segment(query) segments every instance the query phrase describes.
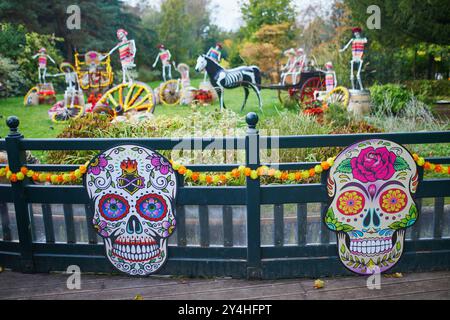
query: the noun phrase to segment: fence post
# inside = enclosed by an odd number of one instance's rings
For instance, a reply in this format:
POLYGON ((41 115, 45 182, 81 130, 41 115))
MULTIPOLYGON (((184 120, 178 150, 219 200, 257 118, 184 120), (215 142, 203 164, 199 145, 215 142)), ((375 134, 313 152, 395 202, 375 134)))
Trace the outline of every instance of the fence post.
MULTIPOLYGON (((26 179, 12 184, 12 190, 19 238, 21 259, 21 271, 25 273, 30 273, 34 272, 34 266, 32 250, 32 229, 30 215, 27 201, 25 193, 25 189, 26 179)), ((26 152, 21 149, 21 139, 23 139, 23 135, 18 130, 20 122, 18 118, 14 116, 12 116, 7 119, 6 123, 10 130, 9 135, 5 138, 6 144, 6 148, 8 159, 8 164, 12 172, 16 173, 20 171, 22 166, 26 163, 26 152)))
MULTIPOLYGON (((260 180, 247 177, 246 182, 246 194, 247 216, 247 279, 262 279, 261 254, 261 234, 260 219, 261 215, 260 208, 260 180)), ((256 127, 259 120, 257 114, 252 112, 247 115, 246 120, 248 127, 245 143, 246 159, 246 166, 255 171, 260 165, 260 158, 259 133, 256 127)))

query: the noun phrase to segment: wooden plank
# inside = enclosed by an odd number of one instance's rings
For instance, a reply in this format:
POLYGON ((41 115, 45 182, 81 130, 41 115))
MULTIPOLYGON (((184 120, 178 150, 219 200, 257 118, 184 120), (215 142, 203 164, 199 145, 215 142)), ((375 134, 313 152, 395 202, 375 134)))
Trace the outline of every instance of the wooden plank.
POLYGON ((186 232, 186 224, 185 207, 183 206, 177 206, 176 209, 176 218, 177 226, 176 224, 177 241, 177 245, 180 247, 186 247, 187 245, 186 232))
POLYGON ((321 244, 329 244, 330 242, 330 231, 324 222, 323 222, 325 218, 328 207, 328 204, 326 203, 321 203, 321 209, 320 232, 320 238, 321 244))
POLYGON ((33 209, 33 205, 30 203, 28 205, 28 211, 30 216, 31 230, 32 237, 33 241, 36 241, 36 227, 34 213, 33 209))
POLYGON ((224 243, 224 247, 233 247, 233 210, 231 206, 223 206, 222 210, 223 220, 223 225, 224 243))
POLYGON ((63 207, 65 224, 66 228, 67 243, 71 244, 75 244, 76 242, 76 236, 74 222, 73 210, 72 205, 68 204, 64 204, 63 207))
POLYGON ((274 208, 274 243, 275 247, 280 247, 284 246, 284 206, 282 205, 275 205, 274 208))
POLYGON ((440 239, 442 238, 444 223, 444 211, 445 199, 443 198, 436 198, 435 201, 434 223, 434 239, 440 239))
POLYGON ((306 245, 307 239, 307 204, 298 204, 297 207, 297 226, 298 246, 302 246, 306 245))
POLYGON ((209 247, 210 243, 210 235, 208 206, 199 206, 199 215, 200 235, 200 246, 203 247, 209 247))
POLYGON ((44 228, 46 240, 46 243, 55 243, 55 237, 53 221, 51 205, 47 204, 42 204, 43 220, 44 224, 44 228))
POLYGON ((6 203, 0 203, 0 217, 2 226, 3 236, 3 241, 12 241, 12 235, 10 226, 10 222, 8 210, 8 207, 6 203))
POLYGON ((93 225, 94 209, 91 204, 87 204, 86 206, 85 204, 85 212, 87 228, 88 236, 88 240, 90 244, 97 244, 98 242, 98 238, 97 233, 94 228, 93 225))

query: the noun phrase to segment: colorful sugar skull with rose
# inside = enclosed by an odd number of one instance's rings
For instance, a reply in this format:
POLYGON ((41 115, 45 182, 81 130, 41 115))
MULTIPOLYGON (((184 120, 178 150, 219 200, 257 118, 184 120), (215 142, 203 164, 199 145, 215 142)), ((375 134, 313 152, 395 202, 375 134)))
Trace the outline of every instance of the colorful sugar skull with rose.
POLYGON ((417 207, 413 198, 418 186, 418 174, 417 167, 411 154, 403 147, 393 142, 382 140, 369 140, 352 146, 343 151, 336 159, 334 165, 330 170, 327 187, 329 196, 332 200, 325 218, 325 222, 328 228, 336 233, 339 258, 346 268, 358 274, 372 274, 376 272, 386 272, 397 264, 403 253, 406 229, 414 225, 418 218, 417 207))
POLYGON ((114 267, 123 272, 135 276, 145 276, 156 272, 161 269, 167 259, 168 238, 174 233, 176 224, 174 208, 177 190, 176 175, 169 161, 158 153, 140 146, 132 145, 124 145, 107 150, 96 157, 90 163, 86 177, 85 184, 95 209, 93 220, 93 224, 99 235, 103 238, 107 257, 114 267))

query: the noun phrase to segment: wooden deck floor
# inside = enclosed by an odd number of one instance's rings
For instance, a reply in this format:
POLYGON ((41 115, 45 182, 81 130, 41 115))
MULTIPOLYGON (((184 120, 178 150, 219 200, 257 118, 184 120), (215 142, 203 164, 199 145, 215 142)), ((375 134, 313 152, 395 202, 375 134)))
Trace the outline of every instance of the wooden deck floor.
POLYGON ((6 271, 0 274, 0 299, 47 299, 92 300, 99 299, 130 300, 141 294, 144 300, 164 299, 168 300, 272 300, 347 299, 414 299, 450 299, 450 272, 441 272, 404 274, 402 278, 390 278, 382 277, 381 290, 369 290, 366 285, 366 277, 348 277, 324 279, 325 287, 319 290, 313 288, 313 279, 301 279, 269 281, 250 281, 231 279, 189 279, 153 277, 142 279, 131 278, 123 276, 91 275, 81 275, 81 290, 71 291, 67 289, 66 283, 68 276, 64 274, 23 274, 6 271))

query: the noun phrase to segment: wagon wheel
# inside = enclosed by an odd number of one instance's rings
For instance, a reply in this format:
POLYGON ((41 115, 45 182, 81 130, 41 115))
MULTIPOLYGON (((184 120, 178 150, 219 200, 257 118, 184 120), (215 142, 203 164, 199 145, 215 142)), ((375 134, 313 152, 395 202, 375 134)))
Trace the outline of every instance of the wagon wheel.
POLYGON ((327 104, 328 105, 335 103, 337 103, 342 104, 345 108, 347 107, 349 103, 349 99, 350 95, 348 89, 344 87, 340 86, 338 87, 337 87, 331 91, 325 96, 324 100, 327 104))
POLYGON ((316 91, 325 91, 326 86, 325 85, 325 81, 319 77, 310 77, 303 85, 301 91, 300 98, 299 100, 302 105, 308 106, 312 104, 315 100, 314 93, 316 91))
POLYGON ((37 87, 32 87, 34 88, 31 88, 25 96, 24 99, 24 106, 26 106, 31 105, 30 96, 33 94, 37 94, 39 90, 37 87))
POLYGON ((155 104, 155 97, 151 88, 147 85, 140 82, 133 83, 121 84, 107 91, 98 102, 100 104, 109 106, 114 112, 116 116, 133 109, 139 111, 145 110, 152 113, 154 112, 155 104))
POLYGON ((286 106, 293 106, 297 107, 299 105, 300 97, 300 90, 296 87, 290 87, 292 88, 287 88, 284 90, 278 90, 278 96, 280 103, 281 103, 286 106))
POLYGON ((66 122, 67 121, 71 119, 77 119, 81 117, 84 113, 84 107, 79 105, 73 105, 75 106, 69 108, 65 108, 60 111, 56 113, 52 116, 52 121, 56 123, 66 122))
POLYGON ((171 106, 179 104, 181 97, 178 80, 171 80, 166 82, 161 86, 159 94, 160 98, 160 100, 164 105, 168 105, 171 106))

